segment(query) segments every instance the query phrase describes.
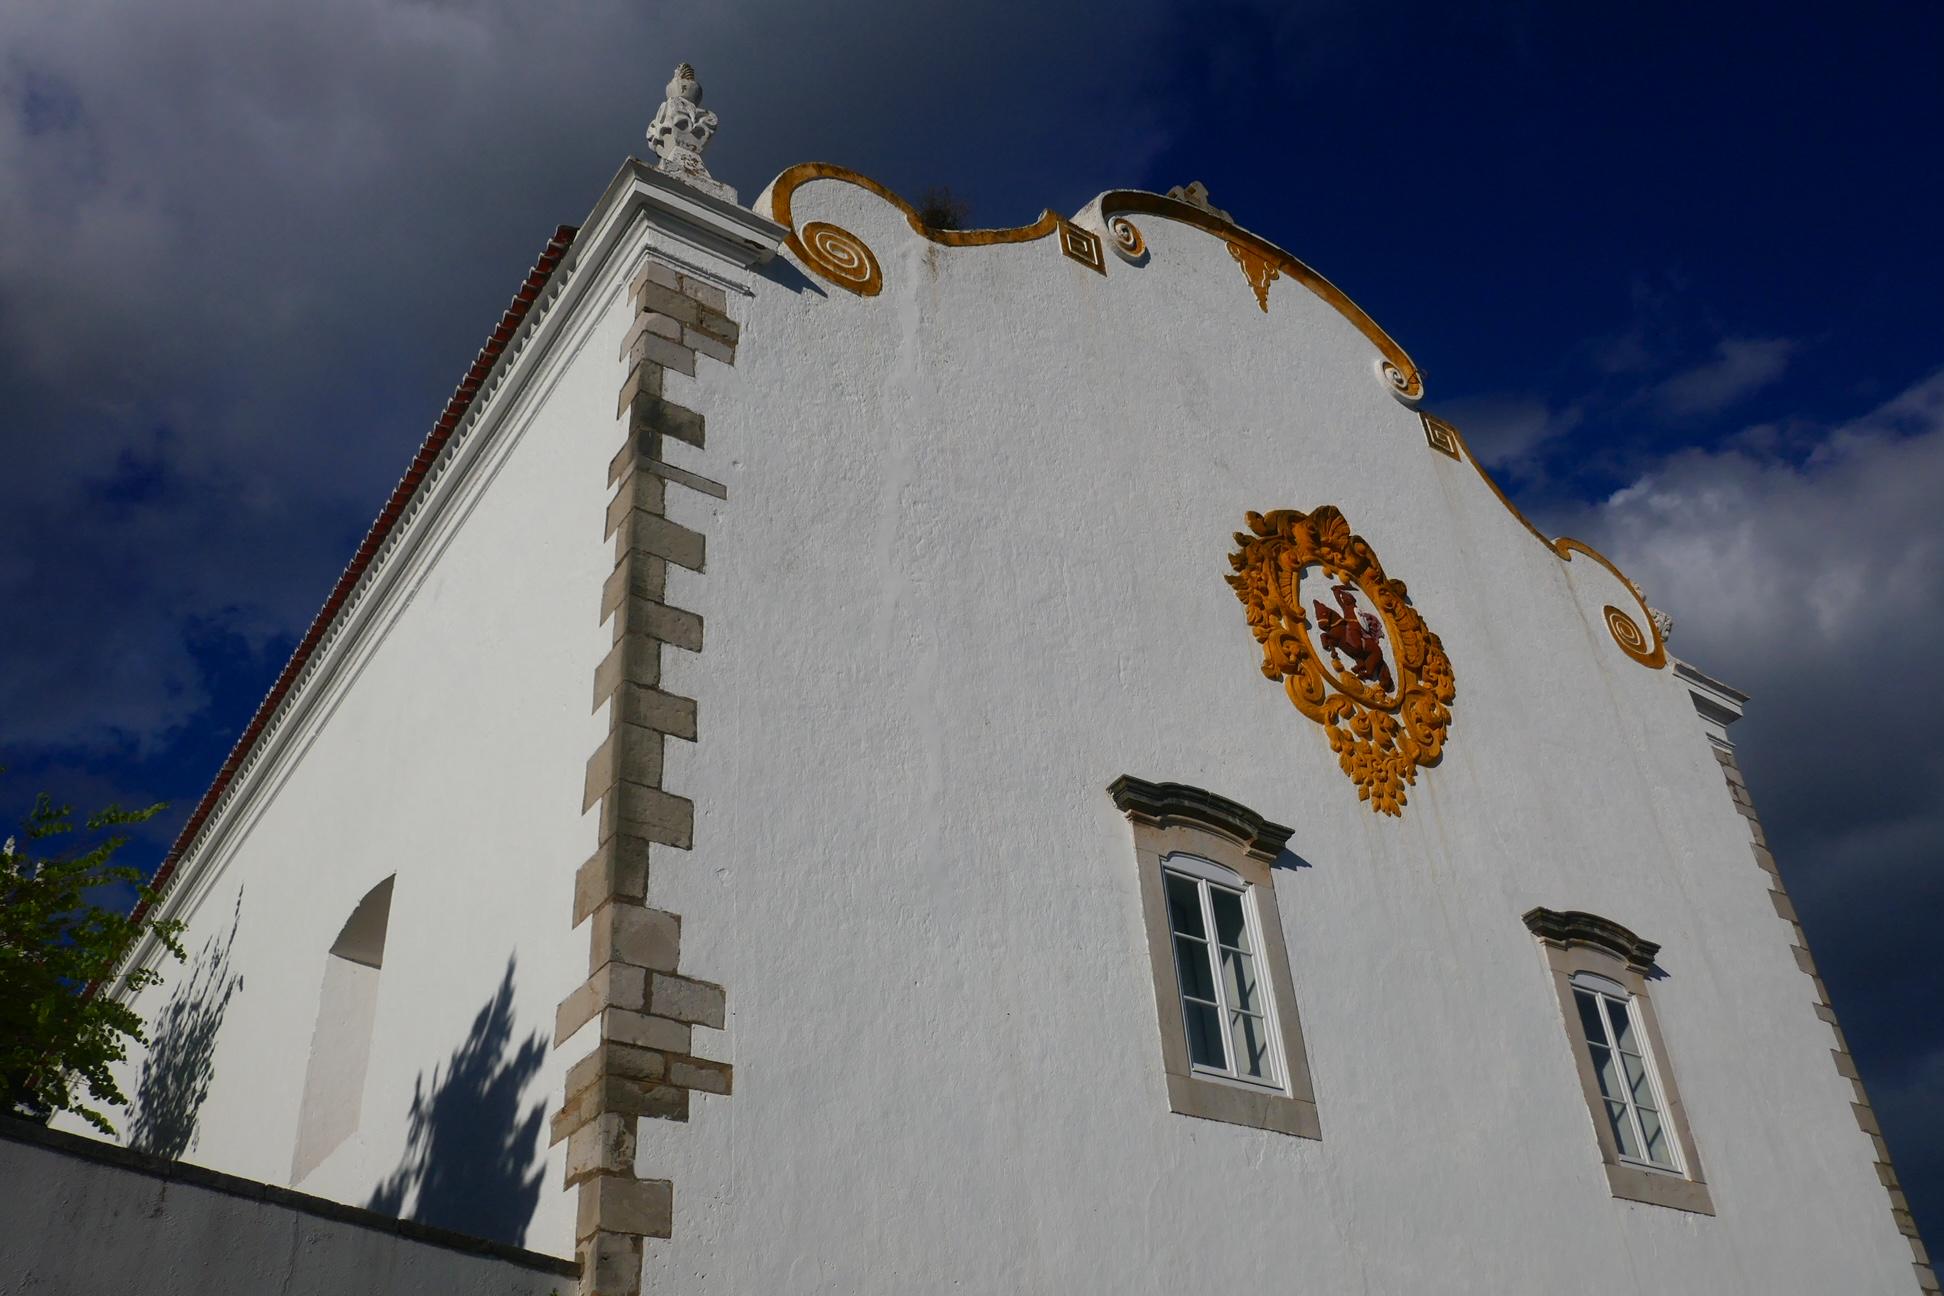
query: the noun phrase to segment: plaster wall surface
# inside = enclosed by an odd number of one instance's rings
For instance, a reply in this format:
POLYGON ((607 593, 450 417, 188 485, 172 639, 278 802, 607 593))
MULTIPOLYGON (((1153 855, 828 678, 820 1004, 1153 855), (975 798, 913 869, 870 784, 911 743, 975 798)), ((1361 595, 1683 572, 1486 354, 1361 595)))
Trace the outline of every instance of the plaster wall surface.
POLYGON ((727 500, 670 491, 670 517, 709 536, 707 573, 670 572, 669 602, 704 614, 706 652, 664 655, 664 687, 699 699, 700 742, 670 745, 665 785, 697 802, 694 852, 656 854, 649 903, 682 914, 684 973, 728 986, 727 1030, 696 1030, 696 1049, 735 1063, 735 1096, 699 1101, 688 1124, 641 1121, 638 1172, 675 1182, 673 1239, 649 1244, 645 1291, 814 1292, 1218 1290, 1809 1293, 1907 1291, 1912 1273, 1809 997, 1685 688, 1621 654, 1600 608, 1634 606, 1620 582, 1588 558, 1562 562, 1509 513, 1471 467, 1429 450, 1419 420, 1381 385, 1371 343, 1297 283, 1275 282, 1264 314, 1220 239, 1156 217, 1137 218, 1152 259, 1098 273, 1062 256, 1056 242, 939 248, 863 190, 821 181, 797 191, 797 215, 854 230, 883 264, 883 295, 857 298, 778 260, 744 305, 737 365, 669 380, 669 398, 707 412, 707 448, 666 447, 675 462, 727 484, 727 500), (1129 828, 1103 790, 1120 773, 1203 786, 1296 829, 1277 888, 1323 1133, 1316 1142, 1169 1112, 1129 828), (1362 806, 1319 730, 1259 671, 1260 651, 1223 576, 1244 511, 1338 504, 1442 639, 1458 685, 1447 749, 1393 820, 1362 806), (1547 965, 1519 915, 1535 905, 1598 912, 1663 945, 1654 999, 1717 1214, 1696 1215, 1610 1196, 1547 965))
POLYGON ((609 644, 598 618, 601 583, 613 562, 603 531, 607 462, 619 441, 614 405, 626 311, 624 273, 610 265, 495 429, 443 515, 418 527, 423 545, 389 576, 372 627, 305 696, 310 708, 279 761, 253 778, 219 839, 171 897, 189 919, 190 968, 162 964, 167 981, 135 1002, 151 1023, 164 1021, 171 996, 192 991, 196 966, 222 958, 222 1009, 197 1055, 159 1031, 156 1048, 130 1060, 124 1080, 141 1133, 144 1102, 189 1106, 164 1152, 269 1183, 291 1183, 306 1075, 331 946, 363 895, 396 873, 380 970, 368 970, 375 995, 361 1094, 338 1096, 358 1113, 355 1129, 294 1184, 304 1191, 563 1256, 572 1255, 572 1199, 561 1190, 560 1150, 548 1150, 544 1116, 560 1104, 564 1064, 552 1050, 554 1007, 586 974, 587 934, 570 930, 574 870, 595 844, 595 823, 581 814, 582 765, 604 734, 603 718, 590 714, 589 679, 609 644))
POLYGON ((320 988, 316 1027, 313 1031, 300 1106, 299 1127, 291 1169, 293 1182, 302 1179, 357 1129, 380 985, 380 968, 361 965, 334 955, 328 959, 320 988))
POLYGON ((385 1228, 384 1221, 356 1219, 362 1212, 328 1213, 292 1194, 261 1194, 258 1186, 203 1173, 183 1178, 183 1168, 108 1157, 79 1140, 0 1130, 0 1179, 10 1185, 8 1207, 0 1216, 0 1296, 91 1296, 137 1292, 150 1296, 400 1296, 433 1291, 471 1296, 546 1296, 571 1291, 574 1278, 541 1257, 500 1254, 385 1228))

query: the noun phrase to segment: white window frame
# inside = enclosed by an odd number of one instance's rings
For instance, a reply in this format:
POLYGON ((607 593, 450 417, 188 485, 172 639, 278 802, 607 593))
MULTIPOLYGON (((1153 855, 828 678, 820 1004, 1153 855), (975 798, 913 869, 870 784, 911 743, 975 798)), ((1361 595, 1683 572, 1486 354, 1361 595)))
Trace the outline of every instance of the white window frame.
MULTIPOLYGON (((1195 855, 1174 851, 1163 858, 1164 889, 1167 874, 1177 876, 1196 884, 1205 938, 1184 937, 1201 942, 1207 953, 1226 1066, 1218 1068, 1190 1060, 1191 1070, 1201 1077, 1287 1094, 1286 1065, 1283 1058, 1275 997, 1267 972, 1259 912, 1252 884, 1232 870, 1195 855), (1260 1078, 1240 1072, 1231 1017, 1237 1011, 1228 1001, 1226 982, 1216 951, 1221 949, 1213 909, 1211 887, 1238 896, 1249 948, 1242 952, 1252 960, 1262 1013, 1250 1015, 1263 1017, 1268 1073, 1260 1078)), ((1179 933, 1174 930, 1170 911, 1170 950, 1175 960, 1177 999, 1186 1033, 1193 1034, 1188 1017, 1189 997, 1180 964, 1179 933)))
MULTIPOLYGON (((1646 1155, 1632 1157, 1619 1147, 1614 1154, 1621 1162, 1649 1171, 1682 1176, 1680 1141, 1669 1115, 1659 1068, 1642 1014, 1635 1002, 1635 996, 1617 982, 1596 973, 1581 971, 1568 978, 1577 1008, 1577 994, 1585 992, 1604 1002, 1615 1004, 1626 1017, 1660 1128, 1661 1143, 1670 1156, 1666 1165, 1646 1155)), ((1619 1100, 1637 1143, 1644 1153, 1650 1144, 1622 1062, 1618 1072, 1624 1088, 1619 1100)), ((1589 1048, 1596 1043, 1618 1057, 1627 1053, 1613 1037, 1611 1023, 1603 1008, 1598 1018, 1603 1038, 1597 1042, 1586 1038, 1583 1018, 1579 1018, 1581 1042, 1589 1048)), ((1613 1102, 1602 1090, 1602 1103, 1613 1102)))
MULTIPOLYGON (((1671 1054, 1661 1033, 1656 1008, 1657 992, 1650 992, 1649 981, 1672 983, 1656 961, 1660 946, 1597 914, 1536 907, 1521 915, 1526 927, 1536 938, 1550 976, 1570 1053, 1609 1190, 1613 1197, 1709 1216, 1716 1214, 1697 1145, 1689 1126, 1671 1054), (1582 990, 1624 1006, 1673 1165, 1626 1153, 1617 1139, 1577 996, 1582 990)), ((1628 1086, 1627 1119, 1643 1153, 1646 1146, 1623 1063, 1616 1058, 1623 1086, 1628 1086)), ((1607 1047, 1612 1047, 1611 1021, 1603 1016, 1607 1047)))
MULTIPOLYGON (((1147 942, 1145 980, 1151 988, 1158 1029, 1161 1079, 1168 1110, 1181 1115, 1311 1139, 1322 1137, 1278 899, 1278 874, 1284 873, 1290 829, 1267 820, 1249 808, 1200 788, 1174 783, 1152 783, 1124 774, 1107 789, 1132 829, 1133 870, 1128 879, 1135 889, 1147 942), (1212 939, 1216 932, 1207 886, 1217 886, 1239 894, 1269 1037, 1267 1059, 1273 1082, 1194 1064, 1167 889, 1170 874, 1198 882, 1204 930, 1212 939)), ((1219 962, 1211 958, 1222 1007, 1224 1060, 1232 1065, 1234 1053, 1219 962)))

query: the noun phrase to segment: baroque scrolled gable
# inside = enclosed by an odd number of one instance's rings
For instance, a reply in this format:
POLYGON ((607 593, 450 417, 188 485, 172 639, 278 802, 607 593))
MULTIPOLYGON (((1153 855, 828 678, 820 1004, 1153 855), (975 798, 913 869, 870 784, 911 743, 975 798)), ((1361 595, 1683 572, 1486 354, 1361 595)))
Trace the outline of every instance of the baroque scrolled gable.
MULTIPOLYGON (((883 260, 861 235, 829 219, 807 219, 799 193, 819 182, 830 182, 869 192, 902 214, 910 231, 930 244, 951 249, 983 248, 1051 240, 1059 253, 1106 277, 1110 250, 1124 266, 1138 270, 1153 263, 1149 240, 1134 218, 1155 217, 1220 238, 1238 271, 1241 285, 1262 313, 1269 314, 1275 286, 1286 279, 1298 284, 1351 324, 1378 352, 1370 372, 1395 399, 1416 411, 1426 391, 1421 372, 1404 348, 1337 286, 1292 254, 1237 224, 1228 212, 1210 204, 1206 187, 1196 183, 1161 194, 1122 189, 1106 191, 1070 219, 1048 210, 1026 225, 973 230, 939 229, 926 224, 915 207, 886 186, 849 168, 813 161, 785 169, 753 204, 788 231, 783 246, 811 275, 859 297, 875 298, 887 288, 883 260)), ((1457 463, 1468 463, 1508 513, 1564 563, 1581 553, 1612 574, 1625 591, 1598 613, 1615 647, 1638 664, 1657 670, 1667 665, 1665 617, 1657 618, 1640 591, 1609 558, 1579 540, 1544 535, 1510 500, 1466 445, 1462 432, 1450 422, 1420 410, 1427 446, 1457 463)))
POLYGON ((1473 453, 1460 430, 1450 422, 1420 410, 1427 447, 1458 463, 1468 463, 1504 508, 1518 523, 1561 561, 1570 563, 1575 553, 1586 555, 1613 576, 1626 592, 1625 597, 1638 608, 1639 618, 1610 602, 1601 609, 1602 621, 1611 638, 1626 656, 1650 669, 1660 670, 1667 664, 1666 641, 1673 627, 1669 614, 1650 607, 1640 586, 1595 547, 1572 537, 1549 538, 1512 502, 1473 453))
POLYGON ((1291 254, 1231 221, 1224 212, 1190 199, 1130 190, 1104 192, 1070 221, 1049 210, 1025 226, 975 230, 939 230, 926 224, 913 205, 876 180, 839 165, 811 162, 789 167, 774 180, 755 205, 791 231, 784 245, 808 270, 830 283, 863 296, 875 296, 883 287, 883 277, 859 271, 861 265, 877 266, 878 258, 857 234, 828 222, 797 223, 796 192, 818 180, 835 181, 868 191, 902 212, 914 234, 943 247, 961 248, 1033 242, 1058 233, 1061 252, 1105 275, 1106 261, 1098 254, 1101 244, 1111 244, 1122 261, 1138 267, 1150 256, 1145 238, 1130 216, 1150 215, 1184 224, 1223 239, 1242 273, 1243 281, 1263 312, 1269 312, 1269 284, 1285 277, 1302 285, 1349 321, 1381 354, 1374 371, 1398 398, 1414 403, 1424 392, 1418 368, 1401 346, 1332 282, 1291 254))

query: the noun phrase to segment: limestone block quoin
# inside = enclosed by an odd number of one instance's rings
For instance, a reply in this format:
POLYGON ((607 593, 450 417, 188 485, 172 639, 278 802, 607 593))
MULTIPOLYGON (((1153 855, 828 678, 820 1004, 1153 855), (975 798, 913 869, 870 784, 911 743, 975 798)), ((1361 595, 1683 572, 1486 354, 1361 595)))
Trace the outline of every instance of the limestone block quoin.
POLYGON ((614 564, 591 608, 611 631, 612 648, 594 670, 592 708, 607 711, 607 736, 587 758, 583 786, 582 812, 598 814, 598 849, 576 870, 571 922, 589 926, 589 978, 562 1001, 556 1014, 556 1047, 594 1025, 595 1044, 566 1070, 563 1104, 551 1119, 551 1140, 566 1141, 566 1187, 578 1194, 577 1230, 582 1296, 638 1296, 645 1239, 672 1236, 674 1184, 640 1176, 637 1165, 639 1119, 688 1121, 693 1093, 722 1097, 732 1092, 732 1067, 692 1054, 694 1026, 726 1027, 725 988, 680 974, 683 928, 680 915, 647 907, 649 872, 666 851, 693 847, 694 801, 664 785, 666 742, 699 739, 696 702, 660 688, 664 649, 701 653, 705 642, 703 618, 667 602, 667 566, 706 573, 707 537, 666 517, 670 486, 726 499, 724 486, 661 460, 664 436, 698 448, 704 444, 704 416, 663 398, 667 371, 693 376, 699 362, 733 365, 741 334, 723 289, 651 258, 630 285, 636 316, 623 344, 617 412, 626 441, 610 463, 603 535, 614 542, 614 564))
POLYGON ((1848 1083, 1855 1097, 1851 1107, 1859 1131, 1870 1140, 1877 1176, 1887 1192, 1892 1220, 1910 1244, 1918 1291, 1934 1296, 1944 1291, 1907 1205, 1876 1116, 1822 980, 1772 854, 1768 848, 1751 794, 1732 752, 1717 748, 1714 754, 1721 765, 1730 801, 1749 826, 1754 863, 1767 875, 1771 885, 1770 898, 1778 917, 1787 925, 1791 939, 1790 952, 1800 970, 1810 979, 1815 1014, 1831 1027, 1835 1047, 1829 1051, 1836 1074, 1848 1083))

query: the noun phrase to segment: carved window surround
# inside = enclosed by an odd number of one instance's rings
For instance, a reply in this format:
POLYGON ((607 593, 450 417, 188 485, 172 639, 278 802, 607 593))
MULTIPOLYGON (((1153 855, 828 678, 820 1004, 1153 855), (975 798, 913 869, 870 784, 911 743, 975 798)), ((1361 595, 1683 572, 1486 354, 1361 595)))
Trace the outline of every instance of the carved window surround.
POLYGON ((1176 1113, 1310 1138, 1322 1137, 1276 898, 1273 864, 1292 832, 1239 804, 1199 788, 1170 783, 1155 784, 1123 774, 1107 789, 1132 826, 1169 1107, 1176 1113), (1246 1084, 1212 1075, 1191 1063, 1165 889, 1164 864, 1172 855, 1212 864, 1237 876, 1245 886, 1260 943, 1256 961, 1268 984, 1274 1015, 1273 1041, 1280 1052, 1279 1084, 1246 1084))
POLYGON ((1539 906, 1521 916, 1538 940, 1547 960, 1612 1196, 1710 1216, 1715 1212, 1647 986, 1659 947, 1609 919, 1577 911, 1554 911, 1539 906), (1576 976, 1592 976, 1616 984, 1624 993, 1636 1028, 1646 1039, 1649 1069, 1660 1094, 1665 1124, 1679 1152, 1679 1171, 1650 1168, 1626 1159, 1605 1116, 1605 1105, 1595 1064, 1581 1027, 1574 996, 1576 976))

